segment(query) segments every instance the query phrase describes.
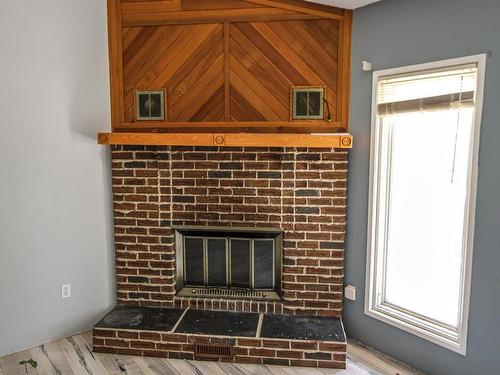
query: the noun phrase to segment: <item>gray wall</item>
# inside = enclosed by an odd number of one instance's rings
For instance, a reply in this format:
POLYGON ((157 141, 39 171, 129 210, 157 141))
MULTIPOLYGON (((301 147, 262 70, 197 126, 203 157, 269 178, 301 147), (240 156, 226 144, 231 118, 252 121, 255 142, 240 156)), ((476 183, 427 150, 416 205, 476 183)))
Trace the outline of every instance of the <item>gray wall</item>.
MULTIPOLYGON (((352 71, 351 130, 354 135, 354 148, 350 154, 348 198, 348 230, 346 260, 346 282, 358 287, 358 301, 346 301, 344 314, 347 332, 352 337, 430 374, 449 375, 500 374, 500 127, 500 0, 382 0, 382 2, 354 11, 352 71), (373 63, 376 70, 480 53, 489 51, 493 54, 487 59, 485 95, 481 137, 475 242, 467 356, 462 356, 367 316, 363 314, 365 273, 371 95, 372 74, 361 71, 361 60, 366 59, 373 63)), ((435 293, 447 293, 437 285, 435 293)), ((425 224, 421 233, 425 236, 425 224)))
POLYGON ((104 1, 0 1, 0 241, 0 356, 90 328, 114 302, 114 266, 111 224, 110 162, 107 149, 96 144, 96 131, 109 127, 109 96, 107 58, 106 10, 104 1), (60 296, 61 283, 72 283, 72 297, 63 301, 60 296))

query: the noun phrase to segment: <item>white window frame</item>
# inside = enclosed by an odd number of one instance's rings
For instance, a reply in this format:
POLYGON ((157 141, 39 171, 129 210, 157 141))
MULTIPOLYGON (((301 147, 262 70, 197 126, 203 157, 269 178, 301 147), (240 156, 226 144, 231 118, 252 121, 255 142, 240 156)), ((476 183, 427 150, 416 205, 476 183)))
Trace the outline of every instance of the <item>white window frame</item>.
MULTIPOLYGON (((482 112, 486 58, 486 54, 470 56, 377 71, 373 71, 370 172, 367 247, 366 282, 365 289, 365 314, 463 355, 466 354, 472 266, 476 199, 480 127, 482 112), (378 277, 376 264, 378 257, 384 255, 386 249, 378 249, 377 245, 378 195, 378 188, 382 179, 378 175, 381 151, 378 137, 380 124, 377 120, 378 105, 377 100, 378 84, 381 77, 422 71, 468 64, 477 63, 477 77, 476 100, 471 141, 471 153, 469 159, 463 245, 460 299, 460 313, 458 323, 458 330, 451 330, 415 313, 394 308, 387 304, 382 304, 377 301, 377 294, 380 289, 380 281, 384 279, 378 277)), ((423 138, 430 134, 422 134, 423 138)))

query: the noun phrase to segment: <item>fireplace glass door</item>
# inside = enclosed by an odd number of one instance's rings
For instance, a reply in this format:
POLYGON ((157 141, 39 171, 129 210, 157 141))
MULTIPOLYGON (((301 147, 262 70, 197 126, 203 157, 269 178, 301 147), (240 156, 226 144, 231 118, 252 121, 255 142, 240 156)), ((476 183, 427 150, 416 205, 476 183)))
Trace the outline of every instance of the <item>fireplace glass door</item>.
POLYGON ((176 261, 177 276, 176 280, 178 292, 200 295, 236 296, 263 297, 276 296, 280 289, 281 277, 281 236, 254 233, 250 235, 246 233, 225 233, 195 232, 190 232, 184 235, 180 232, 176 237, 176 248, 177 252, 176 261))

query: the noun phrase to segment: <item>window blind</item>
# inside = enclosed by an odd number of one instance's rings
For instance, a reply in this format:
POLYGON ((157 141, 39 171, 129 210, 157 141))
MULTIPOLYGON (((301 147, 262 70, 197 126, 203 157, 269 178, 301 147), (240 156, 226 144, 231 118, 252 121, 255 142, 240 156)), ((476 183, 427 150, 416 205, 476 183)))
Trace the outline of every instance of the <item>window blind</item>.
POLYGON ((469 106, 475 105, 475 90, 477 78, 477 64, 464 65, 426 71, 414 76, 414 73, 382 77, 378 83, 378 114, 382 116, 407 112, 439 110, 469 106))

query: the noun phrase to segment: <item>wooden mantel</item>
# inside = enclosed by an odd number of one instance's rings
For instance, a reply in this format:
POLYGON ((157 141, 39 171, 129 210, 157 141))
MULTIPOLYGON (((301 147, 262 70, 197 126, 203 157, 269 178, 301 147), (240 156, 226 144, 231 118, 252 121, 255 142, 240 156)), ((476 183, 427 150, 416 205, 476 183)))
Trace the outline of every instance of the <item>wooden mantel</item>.
POLYGON ((262 147, 287 147, 332 148, 352 148, 352 135, 345 133, 335 133, 297 134, 289 133, 285 134, 269 133, 131 133, 115 132, 107 133, 103 132, 98 134, 98 144, 120 145, 193 146, 262 147))

